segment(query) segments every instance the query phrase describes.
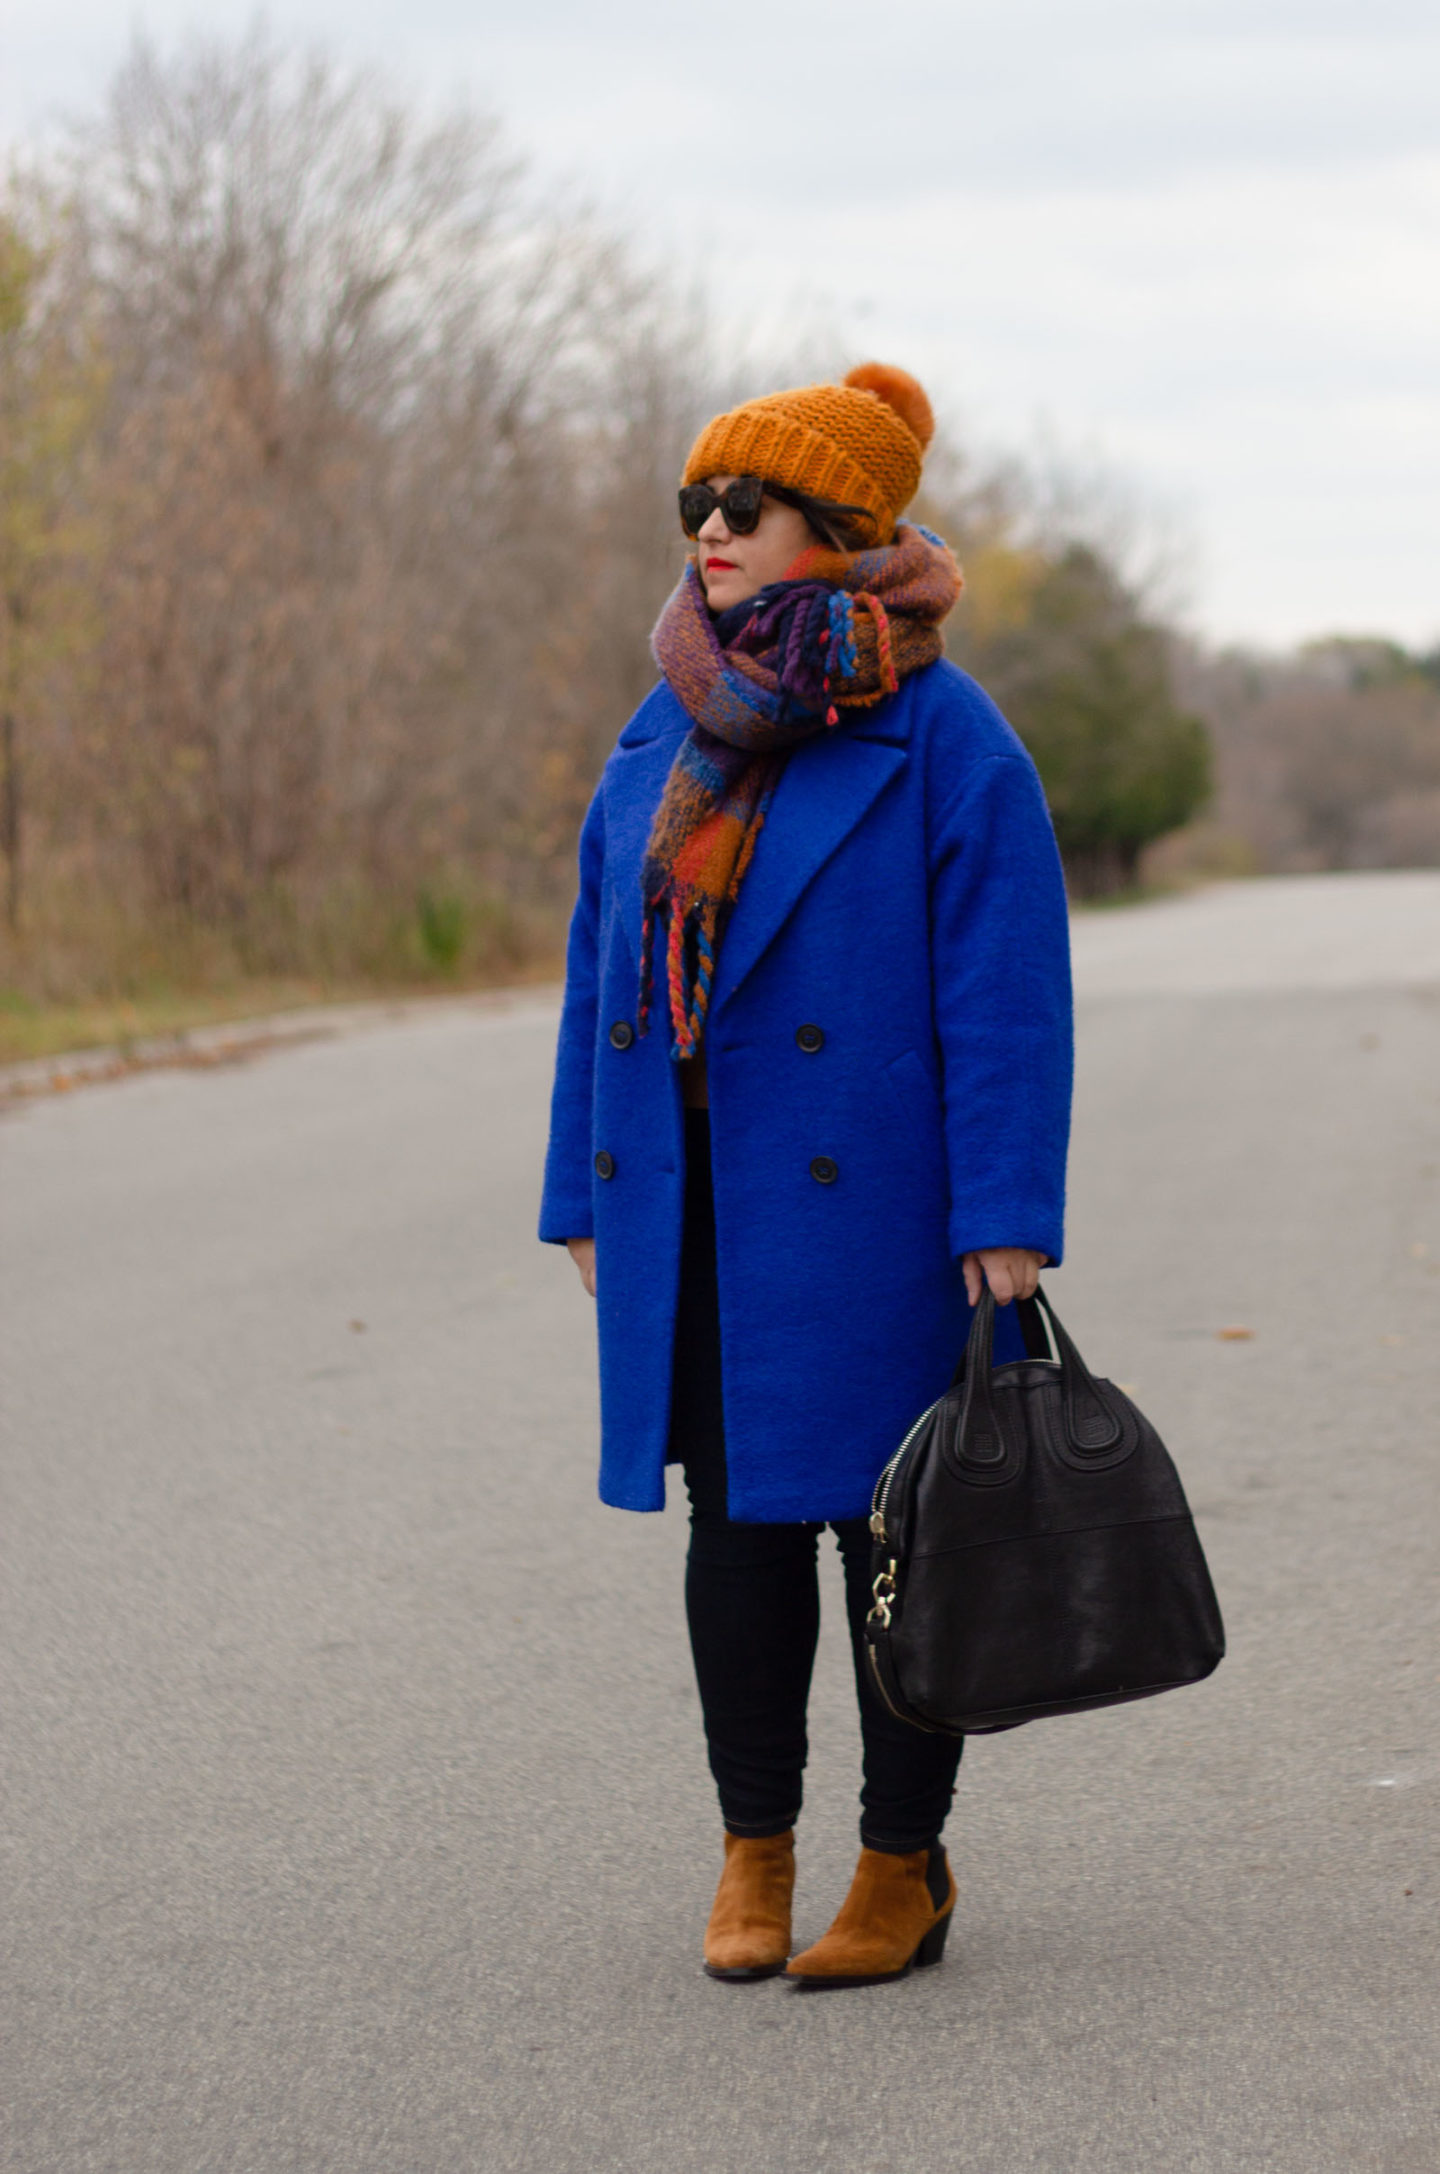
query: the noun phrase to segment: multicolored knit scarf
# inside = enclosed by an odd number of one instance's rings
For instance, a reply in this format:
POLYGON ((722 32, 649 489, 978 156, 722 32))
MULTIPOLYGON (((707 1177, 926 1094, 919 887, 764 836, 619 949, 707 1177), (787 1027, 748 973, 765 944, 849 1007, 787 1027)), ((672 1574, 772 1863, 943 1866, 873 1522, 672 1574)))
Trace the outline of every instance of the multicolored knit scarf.
POLYGON ((902 679, 941 655, 940 624, 959 596, 963 577, 947 545, 930 531, 902 523, 891 546, 845 555, 814 546, 794 562, 784 579, 716 619, 709 611, 693 558, 651 635, 655 660, 693 724, 676 755, 653 823, 642 874, 644 914, 639 1029, 649 1029, 656 924, 666 927, 666 975, 673 1058, 693 1058, 702 1041, 719 945, 789 753, 798 742, 839 725, 845 713, 870 706, 897 690, 902 679))

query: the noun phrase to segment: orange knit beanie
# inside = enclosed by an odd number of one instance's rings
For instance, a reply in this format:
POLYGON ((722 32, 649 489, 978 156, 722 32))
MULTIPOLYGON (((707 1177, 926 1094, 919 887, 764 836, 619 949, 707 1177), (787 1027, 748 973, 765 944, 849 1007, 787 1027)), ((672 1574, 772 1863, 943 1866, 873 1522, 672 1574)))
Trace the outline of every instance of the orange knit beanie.
POLYGON ((709 421, 688 456, 682 481, 686 485, 716 475, 753 475, 821 499, 861 506, 873 518, 878 544, 891 542, 897 519, 918 489, 924 452, 935 430, 930 402, 917 380, 899 368, 873 362, 851 369, 841 384, 817 384, 766 395, 709 421))

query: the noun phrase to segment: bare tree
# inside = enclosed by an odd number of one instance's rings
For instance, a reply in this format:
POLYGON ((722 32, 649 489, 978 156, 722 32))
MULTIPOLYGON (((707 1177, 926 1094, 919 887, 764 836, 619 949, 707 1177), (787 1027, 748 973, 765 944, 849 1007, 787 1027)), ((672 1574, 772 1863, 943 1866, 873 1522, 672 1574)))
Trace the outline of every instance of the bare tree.
POLYGON ((6 863, 5 918, 12 932, 20 928, 26 808, 30 796, 25 749, 33 754, 55 700, 57 676, 84 646, 89 618, 81 573, 89 538, 82 512, 86 444, 102 383, 85 311, 69 310, 54 271, 60 248, 54 208, 40 193, 13 190, 0 209, 0 848, 6 863))
POLYGON ((107 570, 104 760, 126 770, 130 829, 160 894, 193 910, 240 916, 258 892, 342 865, 395 884, 438 856, 504 875, 556 849, 535 804, 554 784, 551 741, 569 742, 600 640, 582 549, 601 505, 614 512, 616 358, 638 351, 655 319, 655 299, 593 222, 538 211, 492 123, 466 116, 426 125, 367 77, 286 53, 257 33, 237 48, 198 43, 168 62, 140 44, 74 158, 84 260, 106 324, 114 371, 105 486, 115 534, 107 570))

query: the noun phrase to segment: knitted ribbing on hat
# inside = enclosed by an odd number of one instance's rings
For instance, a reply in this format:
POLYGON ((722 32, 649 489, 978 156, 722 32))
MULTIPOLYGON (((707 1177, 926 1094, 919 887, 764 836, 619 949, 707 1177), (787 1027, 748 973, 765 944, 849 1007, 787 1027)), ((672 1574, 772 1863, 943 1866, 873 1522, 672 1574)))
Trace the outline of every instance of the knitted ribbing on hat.
POLYGON ((683 480, 686 485, 716 475, 754 475, 818 498, 863 507, 875 525, 869 541, 888 543, 898 518, 918 489, 924 451, 933 433, 934 419, 925 391, 910 374, 886 364, 866 363, 851 371, 842 383, 812 385, 769 394, 712 419, 701 432, 686 461, 683 480))
POLYGON ((656 928, 665 929, 665 976, 673 1058, 692 1058, 702 1043, 720 943, 790 751, 800 741, 840 726, 844 712, 860 711, 898 690, 901 680, 942 654, 940 625, 962 590, 961 572, 946 544, 929 531, 904 524, 892 545, 848 556, 813 547, 797 558, 784 579, 759 592, 729 645, 722 647, 692 558, 651 635, 656 663, 693 722, 675 757, 653 823, 642 872, 643 934, 638 1029, 649 1031, 656 928))

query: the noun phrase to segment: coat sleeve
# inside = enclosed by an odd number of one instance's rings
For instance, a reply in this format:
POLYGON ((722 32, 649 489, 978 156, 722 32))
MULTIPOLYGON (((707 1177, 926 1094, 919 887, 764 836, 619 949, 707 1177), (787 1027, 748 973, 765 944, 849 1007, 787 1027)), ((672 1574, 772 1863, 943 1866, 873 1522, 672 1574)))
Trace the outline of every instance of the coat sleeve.
POLYGON ((541 1241, 560 1244, 573 1237, 593 1237, 592 1117, 599 971, 598 948, 601 884, 604 861, 604 826, 602 796, 597 788, 582 828, 579 847, 580 887, 569 930, 564 998, 559 1032, 539 1230, 541 1241))
POLYGON ((1018 745, 1015 752, 985 757, 974 765, 941 817, 934 834, 931 865, 931 913, 936 1021, 943 1065, 946 1139, 951 1188, 949 1240, 953 1257, 996 1246, 1034 1249, 1057 1265, 1062 1257, 1065 1179, 1073 1069, 1073 1037, 1067 904, 1059 856, 1038 776, 1018 745))

